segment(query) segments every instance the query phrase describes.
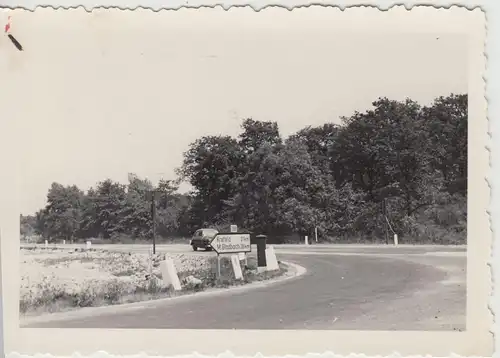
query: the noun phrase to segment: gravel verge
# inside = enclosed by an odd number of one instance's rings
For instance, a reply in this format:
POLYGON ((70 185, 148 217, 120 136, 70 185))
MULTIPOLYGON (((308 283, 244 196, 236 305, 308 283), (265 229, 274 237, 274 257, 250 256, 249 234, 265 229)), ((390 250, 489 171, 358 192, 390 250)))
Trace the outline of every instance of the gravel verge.
POLYGON ((180 253, 151 255, 137 253, 115 252, 91 249, 52 249, 36 248, 34 249, 20 249, 20 315, 27 317, 43 315, 48 313, 69 311, 85 307, 95 307, 131 303, 190 294, 197 292, 234 286, 241 286, 252 282, 269 280, 281 276, 290 274, 290 266, 280 262, 280 269, 272 272, 258 273, 256 269, 256 257, 248 256, 247 265, 242 268, 244 280, 235 280, 229 258, 221 258, 221 276, 216 278, 216 256, 196 256, 180 253), (166 258, 173 259, 183 287, 182 291, 176 291, 163 283, 159 263, 166 258))

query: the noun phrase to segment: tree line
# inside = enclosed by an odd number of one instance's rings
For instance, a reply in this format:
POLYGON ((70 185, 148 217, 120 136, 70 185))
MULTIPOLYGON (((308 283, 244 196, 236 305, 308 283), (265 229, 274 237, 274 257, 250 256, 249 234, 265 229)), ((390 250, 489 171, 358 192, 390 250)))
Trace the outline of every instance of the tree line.
POLYGON ((177 171, 176 180, 162 180, 154 185, 149 180, 130 173, 127 185, 106 179, 85 192, 74 185, 68 187, 54 182, 47 193, 47 205, 34 215, 21 217, 21 234, 34 233, 50 240, 87 238, 91 237, 117 241, 123 237, 147 239, 152 237, 151 205, 146 193, 153 189, 159 192, 156 203, 157 235, 166 238, 187 237, 200 227, 214 227, 224 230, 231 224, 255 233, 265 233, 275 241, 294 240, 317 231, 321 241, 384 241, 388 232, 396 232, 403 242, 465 243, 467 210, 467 94, 451 94, 436 98, 431 105, 423 106, 410 99, 402 101, 379 98, 369 110, 341 118, 341 124, 327 123, 317 127, 308 126, 285 138, 281 134, 277 123, 246 119, 242 121, 240 134, 236 137, 220 135, 202 137, 190 144, 177 171), (189 182, 194 189, 190 193, 180 194, 177 187, 182 181, 189 182))

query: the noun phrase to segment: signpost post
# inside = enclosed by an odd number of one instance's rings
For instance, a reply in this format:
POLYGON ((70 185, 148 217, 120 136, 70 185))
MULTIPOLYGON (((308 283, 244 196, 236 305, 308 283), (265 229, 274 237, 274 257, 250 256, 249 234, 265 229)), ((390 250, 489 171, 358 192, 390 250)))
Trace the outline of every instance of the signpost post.
POLYGON ((213 249, 217 254, 217 275, 218 279, 221 275, 220 260, 220 254, 235 254, 242 253, 251 252, 250 234, 242 234, 231 232, 233 233, 219 233, 215 235, 210 244, 213 249))

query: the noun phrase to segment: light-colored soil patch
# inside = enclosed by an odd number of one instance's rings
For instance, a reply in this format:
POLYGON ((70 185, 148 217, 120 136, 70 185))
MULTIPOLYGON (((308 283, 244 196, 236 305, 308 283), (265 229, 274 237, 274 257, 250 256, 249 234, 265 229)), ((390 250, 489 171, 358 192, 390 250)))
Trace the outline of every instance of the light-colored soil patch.
POLYGON ((229 259, 221 260, 221 277, 216 278, 216 258, 212 256, 196 256, 180 253, 151 255, 138 253, 112 252, 103 250, 65 249, 38 249, 21 250, 20 257, 21 284, 20 291, 20 312, 24 315, 38 315, 50 312, 65 311, 77 308, 121 304, 174 296, 189 293, 265 280, 287 273, 285 265, 275 272, 257 273, 254 257, 248 257, 248 266, 243 268, 244 280, 236 280, 229 259), (166 258, 172 259, 177 269, 183 288, 182 292, 176 292, 163 283, 159 263, 166 258))

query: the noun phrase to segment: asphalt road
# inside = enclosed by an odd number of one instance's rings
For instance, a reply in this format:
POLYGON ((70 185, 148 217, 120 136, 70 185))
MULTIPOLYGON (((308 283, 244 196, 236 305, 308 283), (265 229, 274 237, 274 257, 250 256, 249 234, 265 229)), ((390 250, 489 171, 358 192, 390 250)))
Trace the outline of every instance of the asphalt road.
MULTIPOLYGON (((307 269, 305 274, 295 279, 244 291, 206 296, 191 296, 176 300, 163 300, 151 305, 126 309, 111 307, 92 313, 52 321, 48 320, 23 326, 28 327, 75 328, 234 329, 344 329, 369 330, 465 330, 466 290, 466 256, 465 247, 409 246, 313 245, 309 246, 281 245, 276 247, 278 259, 298 264, 307 269)), ((105 247, 121 251, 148 252, 149 247, 140 245, 112 245, 105 247)), ((158 245, 157 252, 190 252, 187 245, 158 245)), ((198 252, 194 255, 212 255, 214 252, 198 252)))

